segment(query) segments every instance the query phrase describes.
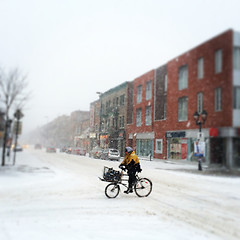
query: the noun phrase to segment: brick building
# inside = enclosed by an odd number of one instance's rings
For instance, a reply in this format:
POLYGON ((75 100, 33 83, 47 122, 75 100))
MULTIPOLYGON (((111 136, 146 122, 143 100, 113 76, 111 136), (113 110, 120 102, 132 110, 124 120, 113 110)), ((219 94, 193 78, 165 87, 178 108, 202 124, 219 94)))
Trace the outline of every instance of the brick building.
MULTIPOLYGON (((168 84, 167 93, 167 114, 165 126, 161 128, 163 130, 159 136, 168 145, 162 146, 168 151, 163 153, 163 157, 172 158, 184 158, 191 159, 194 148, 194 141, 196 141, 199 128, 196 124, 193 116, 196 111, 200 113, 204 110, 208 112, 208 117, 203 129, 206 145, 205 159, 211 163, 220 163, 231 167, 234 165, 240 165, 239 156, 239 150, 235 147, 239 146, 239 140, 238 129, 240 125, 239 98, 235 93, 235 99, 233 93, 239 91, 240 81, 239 76, 239 60, 240 38, 239 33, 229 30, 215 37, 193 49, 179 56, 168 62, 167 67, 168 84), (235 109, 237 104, 238 100, 238 109, 235 109)), ((155 126, 157 130, 158 123, 156 121, 155 126)))
POLYGON ((199 127, 196 123, 193 116, 196 111, 201 114, 203 110, 207 110, 208 116, 206 122, 202 127, 205 143, 205 159, 210 163, 219 163, 229 167, 240 166, 240 139, 239 135, 240 121, 240 33, 229 30, 174 58, 166 64, 141 76, 133 81, 133 115, 128 122, 127 131, 127 144, 134 147, 139 156, 147 156, 152 152, 154 158, 164 159, 169 158, 193 160, 194 144, 198 137, 199 127), (151 85, 151 97, 147 95, 151 85))
POLYGON ((98 119, 100 132, 95 131, 103 142, 104 147, 116 147, 122 152, 125 145, 132 146, 140 157, 152 156, 159 159, 167 159, 171 158, 193 160, 195 159, 194 153, 197 140, 201 139, 204 147, 204 158, 209 163, 218 163, 232 168, 240 165, 240 33, 229 30, 174 58, 165 64, 138 77, 130 82, 126 82, 100 95, 101 114, 98 119), (196 112, 199 116, 204 110, 208 113, 207 119, 201 126, 201 138, 199 134, 200 129, 193 116, 196 112), (124 104, 119 103, 124 94, 124 104))
MULTIPOLYGON (((133 89, 132 93, 133 107, 132 111, 129 110, 128 112, 133 114, 133 117, 128 119, 128 124, 126 129, 127 133, 127 145, 132 146, 136 151, 139 156, 148 156, 149 154, 153 154, 154 140, 155 136, 154 131, 154 123, 153 119, 154 109, 154 97, 153 99, 154 93, 154 70, 152 70, 133 80, 133 89)), ((131 108, 131 103, 127 105, 131 108)))

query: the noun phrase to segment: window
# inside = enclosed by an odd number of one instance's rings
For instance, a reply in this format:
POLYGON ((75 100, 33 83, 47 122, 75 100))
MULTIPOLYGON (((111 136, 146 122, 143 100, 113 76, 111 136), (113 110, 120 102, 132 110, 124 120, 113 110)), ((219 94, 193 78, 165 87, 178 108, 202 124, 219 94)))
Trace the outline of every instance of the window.
POLYGON ((148 100, 152 98, 152 80, 151 80, 147 82, 146 85, 146 100, 148 100))
POLYGON ((119 122, 119 126, 120 128, 124 128, 124 116, 120 116, 119 122))
POLYGON ((222 50, 220 49, 216 51, 215 54, 215 73, 218 73, 222 72, 222 50))
POLYGON ((216 88, 215 91, 215 111, 221 111, 222 109, 222 103, 221 105, 222 97, 221 88, 216 88))
POLYGON ((125 95, 121 95, 120 98, 120 106, 124 106, 125 102, 125 95))
POLYGON ((166 117, 167 111, 167 103, 165 101, 164 106, 164 114, 163 112, 164 116, 163 114, 163 119, 166 119, 167 115, 166 117))
POLYGON ((137 88, 137 103, 143 102, 142 101, 142 85, 139 85, 137 88))
POLYGON ((153 154, 152 150, 153 152, 153 140, 151 139, 137 139, 136 141, 136 145, 137 155, 140 156, 149 156, 151 153, 151 155, 153 154))
POLYGON ((136 121, 136 126, 141 126, 141 121, 142 111, 140 107, 138 110, 137 108, 136 121))
POLYGON ((107 119, 107 128, 110 128, 110 119, 107 119))
POLYGON ((77 127, 76 128, 76 135, 80 135, 81 133, 81 127, 79 126, 77 127))
POLYGON ((110 100, 106 102, 106 111, 104 112, 109 112, 110 110, 111 105, 111 101, 110 100))
POLYGON ((240 47, 234 47, 234 56, 232 57, 234 57, 233 61, 234 65, 234 69, 236 70, 240 70, 240 47))
POLYGON ((240 109, 240 87, 235 87, 234 90, 234 109, 240 109))
POLYGON ((201 92, 197 94, 197 110, 199 114, 201 114, 203 110, 203 92, 202 94, 201 92))
POLYGON ((179 90, 180 90, 184 89, 188 87, 188 66, 186 65, 179 68, 179 77, 178 86, 179 90))
POLYGON ((164 79, 164 92, 167 92, 167 74, 165 74, 164 79))
POLYGON ((163 152, 163 140, 161 139, 156 139, 156 144, 155 148, 156 146, 155 152, 158 153, 162 154, 163 152))
POLYGON ((147 126, 151 125, 151 106, 147 106, 145 110, 145 125, 147 126))
POLYGON ((198 79, 202 79, 204 76, 204 60, 202 57, 198 59, 198 79))
POLYGON ((183 98, 179 98, 178 103, 178 121, 187 121, 187 114, 188 102, 188 98, 186 97, 181 97, 183 98))

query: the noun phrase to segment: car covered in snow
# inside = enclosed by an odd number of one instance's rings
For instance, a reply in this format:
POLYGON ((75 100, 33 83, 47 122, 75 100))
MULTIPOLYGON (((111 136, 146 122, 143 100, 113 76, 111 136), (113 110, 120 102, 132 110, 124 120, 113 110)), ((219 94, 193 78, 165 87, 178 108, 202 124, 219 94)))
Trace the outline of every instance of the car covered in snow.
POLYGON ((109 160, 114 160, 119 161, 120 159, 120 153, 118 149, 110 148, 106 149, 105 148, 101 154, 100 158, 102 159, 109 160))

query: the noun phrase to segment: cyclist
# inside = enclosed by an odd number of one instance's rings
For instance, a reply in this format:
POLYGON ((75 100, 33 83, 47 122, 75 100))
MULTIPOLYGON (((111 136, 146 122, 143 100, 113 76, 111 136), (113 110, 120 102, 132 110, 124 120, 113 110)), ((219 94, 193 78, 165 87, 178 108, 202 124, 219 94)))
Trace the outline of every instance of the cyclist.
POLYGON ((122 168, 124 165, 128 172, 129 179, 128 182, 128 189, 123 193, 132 193, 133 191, 132 186, 133 188, 133 185, 136 180, 136 172, 141 172, 142 170, 140 166, 139 159, 138 157, 131 147, 126 147, 125 150, 125 157, 123 161, 119 166, 119 168, 122 168))

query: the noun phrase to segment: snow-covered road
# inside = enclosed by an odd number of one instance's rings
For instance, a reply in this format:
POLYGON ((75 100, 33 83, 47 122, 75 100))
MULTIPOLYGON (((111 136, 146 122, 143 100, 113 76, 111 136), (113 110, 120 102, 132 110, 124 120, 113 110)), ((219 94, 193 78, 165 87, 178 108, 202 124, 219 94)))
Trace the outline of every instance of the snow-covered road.
POLYGON ((210 239, 214 240, 221 239, 240 239, 240 177, 215 177, 176 171, 179 166, 155 161, 141 161, 143 170, 141 175, 150 178, 153 183, 153 191, 148 198, 139 198, 134 194, 125 195, 122 191, 116 199, 109 199, 103 194, 106 183, 98 180, 98 176, 102 175, 103 166, 118 168, 119 162, 113 162, 62 153, 50 154, 40 150, 29 149, 17 155, 17 165, 0 168, 0 240, 57 239, 96 239, 115 240, 127 238, 145 239, 210 239))

